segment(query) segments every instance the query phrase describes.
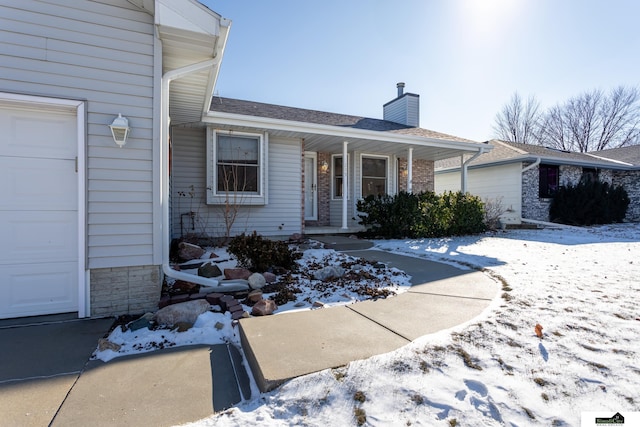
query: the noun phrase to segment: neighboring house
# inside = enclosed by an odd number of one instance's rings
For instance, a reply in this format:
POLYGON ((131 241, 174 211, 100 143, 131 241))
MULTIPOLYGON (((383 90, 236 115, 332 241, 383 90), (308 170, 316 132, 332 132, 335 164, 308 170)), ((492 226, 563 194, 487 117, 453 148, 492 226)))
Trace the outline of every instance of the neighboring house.
MULTIPOLYGON (((467 191, 489 201, 499 201, 506 211, 502 222, 520 224, 522 220, 549 221, 549 208, 555 192, 559 186, 574 185, 583 177, 588 175, 613 184, 622 185, 631 193, 635 190, 636 194, 625 220, 640 221, 638 214, 638 166, 631 163, 615 159, 615 153, 606 159, 602 152, 595 154, 566 152, 541 146, 492 140, 493 150, 474 158, 463 158, 467 171, 467 191)), ((445 191, 457 191, 461 189, 461 158, 453 158, 435 163, 435 188, 438 193, 445 191)))
POLYGON ((630 203, 625 220, 640 222, 640 144, 631 146, 590 153, 595 156, 629 165, 630 170, 617 170, 613 172, 613 184, 620 185, 627 191, 630 199, 630 203))
POLYGON ((194 0, 99 0, 49 1, 21 0, 0 4, 0 203, 0 318, 71 312, 77 312, 79 317, 137 313, 156 309, 160 292, 164 265, 168 265, 163 210, 167 204, 167 145, 168 114, 172 124, 199 122, 208 111, 230 23, 194 0), (117 146, 108 127, 119 114, 128 119, 130 131, 125 147, 117 146))
POLYGON ((288 235, 325 227, 346 232, 356 225, 354 203, 365 194, 392 193, 402 189, 433 189, 433 162, 443 158, 486 150, 487 146, 417 128, 418 95, 401 93, 385 107, 385 121, 218 98, 212 98, 231 22, 194 0, 101 0, 47 1, 23 0, 0 4, 0 227, 0 318, 75 312, 81 317, 140 313, 156 309, 164 276, 208 285, 216 282, 173 270, 169 263, 169 241, 201 219, 208 219, 204 232, 220 236, 225 215, 213 216, 223 206, 231 183, 233 204, 240 209, 229 233, 257 231, 266 235, 288 235), (229 181, 228 171, 242 172, 229 181), (169 149, 171 137, 173 145, 173 160, 169 149))
POLYGON ((400 191, 416 191, 434 190, 433 167, 435 161, 453 156, 490 150, 490 146, 427 130, 418 127, 419 96, 403 91, 404 84, 399 83, 397 97, 383 106, 383 120, 224 98, 214 97, 209 111, 198 125, 173 126, 172 131, 172 232, 174 239, 193 235, 218 238, 226 235, 225 218, 233 220, 228 235, 255 231, 266 236, 288 236, 292 234, 345 233, 359 230, 356 202, 370 194, 394 194, 400 191))

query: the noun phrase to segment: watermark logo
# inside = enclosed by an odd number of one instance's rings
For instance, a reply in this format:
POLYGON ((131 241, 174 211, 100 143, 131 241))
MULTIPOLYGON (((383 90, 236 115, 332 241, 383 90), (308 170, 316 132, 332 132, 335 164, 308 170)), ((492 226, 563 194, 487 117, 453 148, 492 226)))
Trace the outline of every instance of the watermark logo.
POLYGON ((624 418, 618 411, 616 414, 611 417, 606 418, 604 417, 596 417, 595 419, 595 423, 596 425, 617 424, 624 424, 624 418))
POLYGON ((612 413, 613 411, 600 411, 596 412, 581 412, 581 427, 594 427, 610 425, 627 426, 632 427, 640 426, 640 412, 629 412, 625 411, 612 413))

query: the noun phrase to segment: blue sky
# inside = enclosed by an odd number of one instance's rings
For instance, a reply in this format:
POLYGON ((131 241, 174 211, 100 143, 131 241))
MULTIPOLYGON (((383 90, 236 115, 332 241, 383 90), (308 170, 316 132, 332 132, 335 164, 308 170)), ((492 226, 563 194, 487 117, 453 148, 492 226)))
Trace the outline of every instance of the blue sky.
POLYGON ((635 0, 223 0, 200 0, 207 6, 233 22, 216 90, 220 96, 378 118, 382 118, 382 105, 396 96, 396 82, 406 82, 405 91, 420 94, 421 127, 479 141, 490 139, 495 115, 517 90, 523 97, 534 94, 544 108, 591 89, 609 89, 619 85, 640 86, 640 2, 635 0))

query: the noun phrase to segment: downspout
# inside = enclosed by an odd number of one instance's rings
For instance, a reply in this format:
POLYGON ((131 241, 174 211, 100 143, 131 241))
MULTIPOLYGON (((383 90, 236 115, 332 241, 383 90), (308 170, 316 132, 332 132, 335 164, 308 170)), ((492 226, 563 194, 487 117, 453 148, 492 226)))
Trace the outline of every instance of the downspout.
POLYGON ((413 193, 413 187, 412 189, 413 179, 413 171, 412 167, 413 159, 413 147, 412 147, 408 149, 407 160, 407 193, 413 193))
POLYGON ((538 166, 541 162, 541 158, 539 157, 537 157, 534 163, 522 169, 521 173, 525 173, 525 172, 538 166))
POLYGON ((210 279, 199 276, 178 271, 171 268, 169 261, 169 245, 170 241, 169 232, 169 166, 168 162, 169 144, 169 91, 171 82, 176 79, 186 76, 192 73, 201 71, 214 66, 218 63, 218 59, 213 58, 211 59, 176 69, 168 71, 162 76, 161 91, 161 130, 160 134, 161 142, 161 182, 162 226, 162 248, 163 260, 162 269, 164 274, 169 277, 178 280, 182 280, 205 286, 216 286, 220 283, 214 279, 210 279))
POLYGON ((461 177, 461 191, 464 195, 467 191, 467 174, 468 164, 472 161, 479 157, 481 155, 485 153, 485 151, 484 147, 481 147, 478 152, 473 155, 472 157, 467 160, 463 162, 462 166, 461 177))

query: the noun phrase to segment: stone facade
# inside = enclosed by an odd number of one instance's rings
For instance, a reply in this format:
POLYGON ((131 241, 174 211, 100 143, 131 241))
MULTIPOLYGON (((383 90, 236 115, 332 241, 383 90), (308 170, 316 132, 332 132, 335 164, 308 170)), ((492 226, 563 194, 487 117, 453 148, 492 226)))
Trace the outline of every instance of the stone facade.
POLYGON ((90 270, 90 290, 91 316, 115 316, 125 314, 138 314, 156 310, 161 292, 161 266, 151 266, 140 266, 94 269, 90 270))
MULTIPOLYGON (((549 221, 549 210, 552 200, 551 198, 539 198, 539 168, 536 167, 523 173, 522 180, 522 218, 543 221, 549 221)), ((583 172, 583 168, 579 166, 560 165, 559 170, 559 180, 560 186, 576 185, 581 179, 583 172)), ((614 172, 610 170, 600 170, 598 177, 602 182, 614 183, 614 172)), ((522 168, 526 167, 532 163, 524 163, 522 168)))
MULTIPOLYGON (((551 199, 543 199, 539 197, 539 170, 537 167, 527 171, 522 174, 522 218, 543 221, 549 221, 549 208, 551 199)), ((524 164, 524 168, 530 164, 524 164)))
POLYGON ((614 185, 622 186, 627 192, 630 199, 630 202, 625 220, 633 222, 640 222, 640 171, 613 171, 612 181, 614 185))

